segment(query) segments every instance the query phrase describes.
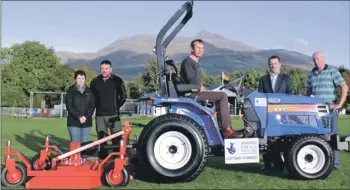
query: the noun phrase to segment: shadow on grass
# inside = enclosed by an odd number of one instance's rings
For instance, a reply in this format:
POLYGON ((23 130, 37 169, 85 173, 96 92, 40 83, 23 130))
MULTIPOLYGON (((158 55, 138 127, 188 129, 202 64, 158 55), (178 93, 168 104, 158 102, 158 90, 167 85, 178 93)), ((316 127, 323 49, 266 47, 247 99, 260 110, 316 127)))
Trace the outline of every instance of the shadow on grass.
POLYGON ((175 184, 175 182, 169 181, 165 179, 162 179, 158 177, 153 177, 156 175, 150 171, 146 166, 142 164, 137 164, 139 165, 135 168, 136 172, 135 170, 136 175, 133 177, 137 180, 148 183, 159 184, 175 184))
POLYGON ((52 134, 48 135, 43 134, 40 130, 33 130, 28 133, 26 133, 19 135, 15 135, 15 137, 16 141, 20 143, 27 148, 35 152, 39 153, 43 148, 43 146, 45 142, 46 137, 49 136, 49 144, 51 145, 55 145, 63 152, 69 151, 68 150, 69 146, 69 142, 68 138, 66 139, 57 136, 52 134))
POLYGON ((148 169, 145 165, 141 164, 138 164, 135 169, 136 170, 135 172, 136 176, 135 174, 134 178, 140 181, 151 183, 159 183, 158 179, 157 181, 153 176, 152 178, 153 174, 150 174, 149 170, 148 169))
MULTIPOLYGON (((224 157, 210 157, 208 161, 207 168, 211 168, 219 170, 223 170, 235 172, 242 172, 252 174, 259 174, 273 177, 277 177, 283 179, 287 179, 289 176, 282 171, 272 170, 274 169, 263 171, 265 170, 261 170, 263 164, 249 164, 233 165, 229 165, 224 163, 224 157)), ((165 179, 154 178, 153 176, 147 168, 147 167, 141 164, 137 166, 135 179, 145 182, 150 183, 167 184, 172 183, 174 182, 168 181, 163 180, 165 179)), ((239 178, 241 177, 244 181, 244 177, 239 175, 234 176, 239 178)))
MULTIPOLYGON (((207 168, 211 168, 219 170, 223 170, 235 172, 242 172, 252 174, 259 174, 273 177, 277 177, 283 179, 288 179, 288 175, 281 171, 270 169, 272 170, 261 170, 263 163, 253 164, 229 165, 224 163, 224 157, 210 157, 208 161, 207 168)), ((169 181, 165 181, 161 179, 155 178, 153 176, 145 166, 141 164, 137 166, 135 179, 145 182, 150 183, 160 183, 164 184, 171 183, 173 183, 169 181)), ((239 175, 234 176, 238 178, 241 177, 244 181, 244 177, 239 175)))
MULTIPOLYGON (((44 134, 39 130, 33 130, 28 133, 26 133, 19 135, 15 135, 15 137, 16 141, 20 143, 27 148, 35 152, 41 152, 39 151, 43 149, 43 146, 45 142, 46 137, 49 136, 49 144, 52 145, 56 145, 62 152, 66 152, 69 151, 69 142, 70 144, 69 136, 66 137, 68 138, 62 138, 55 135, 51 134, 50 135, 44 134)), ((97 141, 97 136, 93 134, 89 135, 96 138, 97 141)))
POLYGON ((225 157, 222 156, 218 157, 211 157, 208 159, 208 163, 207 167, 210 168, 222 170, 230 171, 234 172, 235 171, 253 174, 259 174, 274 177, 278 177, 283 179, 287 179, 288 175, 284 173, 284 170, 280 171, 272 169, 266 170, 262 170, 261 168, 263 167, 263 163, 242 164, 234 164, 236 165, 230 164, 225 164, 224 158, 225 157))

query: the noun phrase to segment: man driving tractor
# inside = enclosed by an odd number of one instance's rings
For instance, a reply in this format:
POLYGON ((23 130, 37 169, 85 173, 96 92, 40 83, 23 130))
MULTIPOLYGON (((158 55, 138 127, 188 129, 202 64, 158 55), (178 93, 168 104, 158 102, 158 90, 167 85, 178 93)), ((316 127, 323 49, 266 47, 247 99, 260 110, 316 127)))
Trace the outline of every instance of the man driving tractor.
POLYGON ((180 71, 181 80, 187 84, 193 84, 198 85, 198 90, 200 87, 200 92, 194 93, 190 96, 196 97, 199 100, 204 101, 208 100, 216 103, 217 110, 220 123, 219 125, 224 137, 228 137, 228 138, 232 137, 237 138, 243 137, 243 133, 239 133, 233 130, 231 124, 228 106, 228 98, 225 92, 220 92, 208 91, 201 83, 201 70, 199 62, 200 57, 204 54, 204 41, 200 39, 195 39, 190 43, 191 49, 191 54, 182 61, 180 71))

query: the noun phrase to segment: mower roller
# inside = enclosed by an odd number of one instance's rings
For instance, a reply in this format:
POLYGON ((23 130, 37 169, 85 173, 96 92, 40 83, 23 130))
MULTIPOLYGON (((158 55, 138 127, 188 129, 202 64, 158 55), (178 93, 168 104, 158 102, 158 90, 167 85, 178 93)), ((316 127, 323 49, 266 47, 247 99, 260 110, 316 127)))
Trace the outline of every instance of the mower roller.
MULTIPOLYGON (((169 181, 178 182, 189 182, 197 178, 205 168, 208 161, 208 155, 224 156, 226 164, 237 164, 260 163, 260 153, 271 155, 273 164, 285 168, 291 178, 312 180, 327 178, 333 169, 335 150, 349 150, 350 137, 341 137, 337 134, 338 122, 337 111, 329 110, 329 104, 325 103, 320 98, 282 94, 262 93, 241 88, 243 77, 238 80, 239 84, 234 82, 221 87, 234 93, 242 114, 242 129, 237 131, 243 133, 245 137, 228 139, 224 138, 220 130, 220 118, 214 118, 215 108, 213 102, 207 101, 200 101, 190 94, 201 91, 196 85, 184 84, 179 76, 174 61, 166 57, 166 48, 176 35, 193 16, 193 1, 185 3, 169 20, 160 31, 157 36, 154 51, 157 57, 159 78, 157 94, 152 101, 152 106, 163 109, 160 115, 153 119, 143 128, 138 141, 137 150, 137 158, 139 163, 147 167, 147 172, 153 172, 159 182, 169 181), (171 33, 163 40, 166 33, 185 12, 186 14, 171 33), (172 82, 177 97, 171 97, 169 91, 172 82)), ((234 103, 234 100, 229 99, 230 104, 234 103)))
POLYGON ((92 189, 104 185, 115 187, 120 187, 128 185, 129 181, 134 178, 131 174, 129 154, 133 154, 134 144, 129 144, 129 136, 131 132, 130 122, 126 121, 124 124, 124 130, 101 139, 82 146, 80 142, 70 142, 69 147, 70 151, 64 154, 57 146, 49 144, 49 137, 46 138, 43 150, 29 161, 19 152, 13 152, 11 148, 11 143, 9 140, 5 153, 5 165, 3 166, 1 175, 2 185, 12 188, 20 186, 24 184, 26 189, 92 189), (99 148, 101 144, 121 136, 124 136, 120 141, 120 145, 109 145, 113 148, 119 148, 119 152, 111 152, 105 159, 87 160, 84 163, 81 159, 82 152, 94 149, 99 148), (55 150, 59 154, 55 157, 51 158, 51 149, 55 150), (20 161, 16 162, 16 156, 20 161))

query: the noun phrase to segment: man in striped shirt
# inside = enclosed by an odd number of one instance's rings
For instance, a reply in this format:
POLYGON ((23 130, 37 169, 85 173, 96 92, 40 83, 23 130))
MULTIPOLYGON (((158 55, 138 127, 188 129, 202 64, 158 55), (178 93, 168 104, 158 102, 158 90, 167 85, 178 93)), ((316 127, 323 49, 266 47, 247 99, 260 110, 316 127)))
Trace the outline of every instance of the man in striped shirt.
MULTIPOLYGON (((313 61, 315 66, 312 70, 308 75, 307 86, 306 84, 307 92, 308 96, 312 95, 315 97, 322 98, 325 103, 330 103, 330 110, 339 110, 343 105, 346 100, 347 95, 348 91, 348 87, 344 79, 340 73, 336 68, 325 63, 325 57, 323 53, 318 51, 313 54, 313 61), (341 90, 340 101, 337 96, 337 91, 340 86, 341 90)), ((339 169, 339 150, 334 152, 335 158, 334 168, 339 169)), ((337 129, 334 133, 338 133, 337 129)))

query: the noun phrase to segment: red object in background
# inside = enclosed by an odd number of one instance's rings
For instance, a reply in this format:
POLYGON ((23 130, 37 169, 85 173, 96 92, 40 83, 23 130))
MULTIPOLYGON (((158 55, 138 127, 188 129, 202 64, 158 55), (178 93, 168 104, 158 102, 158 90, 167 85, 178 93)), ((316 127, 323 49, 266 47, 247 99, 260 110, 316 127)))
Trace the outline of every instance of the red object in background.
POLYGON ((50 117, 51 109, 49 108, 44 108, 46 109, 42 108, 40 113, 40 117, 45 118, 49 118, 50 117))
POLYGON ((151 105, 152 104, 152 100, 147 100, 147 105, 151 105))

